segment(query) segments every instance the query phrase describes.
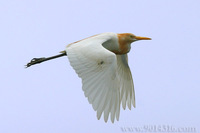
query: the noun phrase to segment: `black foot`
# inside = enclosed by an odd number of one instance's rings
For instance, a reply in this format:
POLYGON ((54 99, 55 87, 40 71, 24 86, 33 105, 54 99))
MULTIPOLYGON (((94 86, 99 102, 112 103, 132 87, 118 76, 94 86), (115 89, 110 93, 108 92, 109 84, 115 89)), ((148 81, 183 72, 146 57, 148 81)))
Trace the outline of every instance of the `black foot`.
POLYGON ((28 63, 26 64, 28 65, 25 65, 26 68, 31 66, 32 65, 38 64, 44 61, 45 61, 45 57, 41 57, 43 58, 34 58, 28 63))

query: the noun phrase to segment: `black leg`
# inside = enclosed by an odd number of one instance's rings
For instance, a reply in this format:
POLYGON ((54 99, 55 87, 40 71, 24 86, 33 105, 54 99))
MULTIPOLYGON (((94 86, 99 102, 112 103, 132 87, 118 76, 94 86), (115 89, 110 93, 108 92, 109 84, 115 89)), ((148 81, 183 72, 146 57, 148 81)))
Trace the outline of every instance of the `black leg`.
POLYGON ((46 61, 57 58, 64 56, 67 56, 67 53, 65 52, 61 52, 63 53, 55 56, 44 58, 46 57, 38 58, 34 58, 28 63, 26 64, 28 65, 25 65, 26 68, 36 64, 42 63, 42 62, 46 61))

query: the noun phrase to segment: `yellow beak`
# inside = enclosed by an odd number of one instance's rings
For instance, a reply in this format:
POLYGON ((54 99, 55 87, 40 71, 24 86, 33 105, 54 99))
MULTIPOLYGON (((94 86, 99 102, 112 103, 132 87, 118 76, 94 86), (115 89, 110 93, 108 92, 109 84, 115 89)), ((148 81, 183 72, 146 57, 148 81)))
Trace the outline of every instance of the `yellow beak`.
POLYGON ((151 38, 145 37, 136 36, 135 39, 140 40, 151 40, 151 38))

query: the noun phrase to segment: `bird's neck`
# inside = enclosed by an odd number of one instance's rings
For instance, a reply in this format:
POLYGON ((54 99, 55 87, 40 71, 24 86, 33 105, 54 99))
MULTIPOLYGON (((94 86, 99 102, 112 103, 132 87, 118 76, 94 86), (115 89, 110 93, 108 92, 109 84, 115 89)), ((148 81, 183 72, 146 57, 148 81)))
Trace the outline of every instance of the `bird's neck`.
POLYGON ((131 47, 130 43, 131 44, 132 43, 128 41, 122 36, 118 35, 118 39, 119 49, 117 53, 115 54, 126 54, 130 51, 131 47))

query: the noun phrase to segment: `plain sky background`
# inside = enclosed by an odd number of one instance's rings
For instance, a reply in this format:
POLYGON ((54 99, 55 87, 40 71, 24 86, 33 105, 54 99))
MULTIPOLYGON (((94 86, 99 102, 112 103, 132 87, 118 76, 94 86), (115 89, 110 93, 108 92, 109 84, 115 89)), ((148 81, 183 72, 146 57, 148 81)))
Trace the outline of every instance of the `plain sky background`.
POLYGON ((134 128, 147 126, 154 126, 171 125, 176 128, 181 127, 195 127, 197 131, 200 131, 200 45, 199 41, 200 37, 200 0, 59 0, 55 1, 49 0, 0 0, 0 44, 1 48, 0 57, 1 61, 0 70, 0 133, 65 133, 69 132, 82 133, 92 133, 96 132, 107 133, 113 132, 118 133, 122 132, 121 128, 126 127, 134 128), (106 124, 103 119, 97 120, 96 113, 85 97, 81 87, 81 81, 70 65, 67 56, 25 69, 24 65, 30 61, 33 57, 39 57, 55 55, 60 51, 64 50, 66 45, 89 36, 104 32, 111 32, 122 33, 127 32, 134 33, 135 35, 151 37, 152 41, 139 41, 132 44, 132 48, 129 54, 129 65, 131 69, 134 81, 136 97, 136 108, 131 110, 125 110, 121 109, 120 120, 112 124, 110 120, 106 124))

